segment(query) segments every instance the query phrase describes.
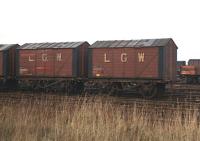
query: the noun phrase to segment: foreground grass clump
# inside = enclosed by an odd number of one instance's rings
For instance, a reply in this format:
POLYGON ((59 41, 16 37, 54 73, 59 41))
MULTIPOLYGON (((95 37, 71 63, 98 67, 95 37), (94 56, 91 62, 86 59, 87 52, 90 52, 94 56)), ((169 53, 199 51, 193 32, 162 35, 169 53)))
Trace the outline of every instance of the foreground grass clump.
POLYGON ((17 102, 12 101, 1 103, 0 110, 0 140, 3 141, 73 141, 128 141, 177 141, 200 140, 200 129, 198 125, 198 113, 194 111, 183 111, 178 109, 170 111, 161 111, 159 112, 151 107, 145 106, 139 108, 135 105, 129 106, 129 107, 113 103, 101 98, 86 98, 82 101, 78 96, 76 101, 72 101, 67 98, 55 101, 42 99, 38 100, 29 100, 25 99, 17 102))

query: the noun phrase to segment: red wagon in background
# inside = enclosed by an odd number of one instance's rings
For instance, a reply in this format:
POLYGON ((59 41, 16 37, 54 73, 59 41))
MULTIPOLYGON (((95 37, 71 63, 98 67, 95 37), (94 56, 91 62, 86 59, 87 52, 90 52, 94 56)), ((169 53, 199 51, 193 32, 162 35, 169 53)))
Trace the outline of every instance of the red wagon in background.
POLYGON ((181 66, 181 69, 180 74, 182 79, 186 81, 186 83, 191 84, 199 84, 200 82, 200 59, 189 59, 188 64, 189 65, 185 65, 181 66))

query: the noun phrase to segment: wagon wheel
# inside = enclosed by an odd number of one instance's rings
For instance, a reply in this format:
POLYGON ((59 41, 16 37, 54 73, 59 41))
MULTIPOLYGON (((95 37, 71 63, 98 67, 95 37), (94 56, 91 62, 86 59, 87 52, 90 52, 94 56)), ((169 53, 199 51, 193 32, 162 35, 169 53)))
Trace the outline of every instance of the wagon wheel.
POLYGON ((102 94, 103 91, 101 83, 95 83, 92 85, 92 89, 91 92, 90 90, 91 94, 96 95, 102 94))
POLYGON ((85 82, 84 85, 83 93, 87 95, 88 93, 89 95, 92 94, 92 89, 91 91, 92 84, 89 80, 88 82, 85 82))
POLYGON ((84 87, 84 82, 80 81, 79 80, 76 84, 75 90, 76 94, 80 94, 83 93, 84 87))
POLYGON ((67 95, 71 95, 75 94, 75 87, 74 89, 75 85, 73 81, 70 81, 67 86, 67 95))
POLYGON ((119 91, 119 87, 118 89, 117 85, 112 85, 110 88, 109 95, 118 95, 119 93, 118 94, 119 91))
POLYGON ((101 89, 101 93, 104 94, 108 95, 109 94, 111 93, 112 87, 108 84, 110 83, 104 83, 104 84, 101 89))
POLYGON ((146 84, 143 84, 140 89, 141 90, 139 90, 141 95, 146 99, 150 99, 156 97, 156 96, 158 92, 156 85, 154 85, 150 83, 146 84))

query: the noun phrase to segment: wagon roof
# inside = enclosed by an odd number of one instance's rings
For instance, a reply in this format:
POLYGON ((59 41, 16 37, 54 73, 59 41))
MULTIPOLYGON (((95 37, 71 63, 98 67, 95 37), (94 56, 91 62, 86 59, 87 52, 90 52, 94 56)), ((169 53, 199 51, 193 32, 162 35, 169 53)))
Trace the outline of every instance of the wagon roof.
POLYGON ((18 44, 0 44, 0 51, 3 51, 8 49, 14 46, 18 46, 18 44))
POLYGON ((193 61, 200 61, 200 59, 189 59, 188 62, 193 61))
POLYGON ((38 49, 53 48, 75 48, 83 44, 83 43, 87 43, 83 41, 84 42, 56 42, 48 43, 50 42, 44 43, 27 43, 18 48, 19 49, 38 49))
POLYGON ((177 66, 184 65, 186 65, 186 61, 178 61, 176 62, 177 66))
POLYGON ((89 47, 92 48, 105 48, 109 47, 113 48, 118 47, 151 47, 162 46, 166 46, 170 40, 173 40, 170 38, 164 38, 160 39, 148 39, 132 40, 118 40, 102 41, 97 41, 89 47))

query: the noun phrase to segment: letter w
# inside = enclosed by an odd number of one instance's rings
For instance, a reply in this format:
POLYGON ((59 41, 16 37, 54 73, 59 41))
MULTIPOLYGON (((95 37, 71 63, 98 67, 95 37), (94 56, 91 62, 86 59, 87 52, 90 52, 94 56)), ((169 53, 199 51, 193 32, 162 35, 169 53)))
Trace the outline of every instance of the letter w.
POLYGON ((144 53, 138 53, 138 62, 144 62, 144 53))

